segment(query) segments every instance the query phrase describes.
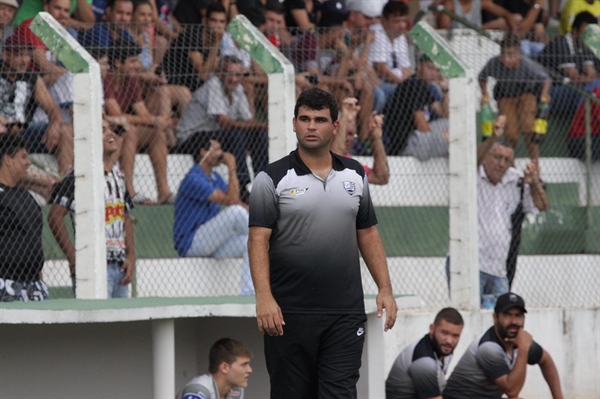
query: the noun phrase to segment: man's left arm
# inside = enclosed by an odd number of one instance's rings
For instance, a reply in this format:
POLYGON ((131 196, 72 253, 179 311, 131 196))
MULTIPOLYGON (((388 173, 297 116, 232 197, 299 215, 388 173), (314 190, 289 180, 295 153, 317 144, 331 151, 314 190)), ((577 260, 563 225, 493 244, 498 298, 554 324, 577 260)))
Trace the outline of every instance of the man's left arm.
POLYGON ((372 276, 379 290, 376 301, 378 310, 376 315, 380 318, 383 314, 383 309, 386 309, 386 318, 384 326, 384 331, 391 329, 394 325, 396 320, 397 308, 396 302, 394 297, 387 264, 386 256, 382 242, 376 226, 375 225, 362 229, 357 229, 357 236, 359 249, 372 276))
POLYGON ((543 376, 547 383, 551 391, 553 399, 562 399, 564 398, 561 387, 559 375, 555 365, 552 358, 548 352, 544 349, 542 357, 538 364, 542 372, 543 376))
POLYGON ((44 81, 38 76, 35 87, 34 98, 38 106, 48 115, 50 122, 49 126, 45 134, 43 142, 49 150, 55 149, 58 145, 60 141, 60 134, 61 136, 60 127, 63 122, 62 115, 58 106, 52 99, 44 81))

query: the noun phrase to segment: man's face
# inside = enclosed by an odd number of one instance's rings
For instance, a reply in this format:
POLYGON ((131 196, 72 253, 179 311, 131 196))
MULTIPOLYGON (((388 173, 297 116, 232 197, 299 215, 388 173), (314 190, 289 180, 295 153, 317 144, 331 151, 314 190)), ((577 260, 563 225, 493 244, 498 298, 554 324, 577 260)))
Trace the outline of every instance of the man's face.
POLYGON ((510 69, 514 69, 518 68, 521 57, 521 53, 519 47, 509 47, 501 49, 500 61, 505 68, 510 69))
POLYGON ((439 72, 439 68, 432 62, 420 62, 418 68, 419 68, 420 76, 426 83, 430 84, 438 81, 440 76, 439 72))
POLYGON ((67 23, 70 16, 70 0, 53 0, 48 3, 44 5, 44 10, 54 17, 61 25, 66 26, 67 23))
POLYGON ((243 76, 243 65, 240 63, 227 63, 225 70, 225 75, 221 77, 226 90, 230 92, 236 89, 241 83, 243 76))
POLYGON ((106 12, 108 21, 112 23, 117 23, 121 26, 124 24, 131 22, 132 18, 133 10, 133 3, 130 1, 118 1, 114 3, 114 8, 107 8, 106 12))
POLYGON ((486 174, 491 183, 495 185, 500 182, 508 169, 514 163, 514 150, 508 147, 498 144, 494 144, 482 163, 486 174))
POLYGON ((517 307, 509 309, 505 312, 494 313, 494 323, 497 332, 501 339, 510 338, 515 338, 518 334, 520 329, 522 329, 524 325, 525 315, 522 309, 517 307))
POLYGON ((272 11, 266 11, 265 16, 265 30, 268 34, 277 32, 277 31, 285 26, 285 22, 284 15, 280 15, 272 11))
POLYGON ((119 148, 119 144, 116 133, 111 129, 109 123, 103 120, 103 149, 104 155, 111 155, 115 153, 119 148))
POLYGON ((8 62, 8 67, 10 71, 19 73, 23 73, 27 71, 31 63, 31 50, 24 48, 13 51, 4 50, 4 60, 8 62))
POLYGON ((213 33, 224 33, 227 22, 225 13, 217 12, 212 12, 208 18, 208 25, 213 33))
POLYGON ((236 361, 229 365, 229 368, 226 377, 228 384, 234 387, 241 387, 245 388, 248 384, 248 380, 249 376, 253 371, 250 365, 250 357, 241 356, 236 358, 236 361))
POLYGON ((445 356, 452 354, 459 341, 463 326, 450 323, 442 319, 439 324, 430 326, 430 336, 436 349, 445 356))
POLYGON ((8 25, 12 20, 16 12, 15 8, 11 6, 3 4, 0 4, 0 26, 8 25))
POLYGON ((314 151, 319 150, 325 147, 328 149, 333 136, 337 132, 339 121, 333 122, 331 116, 329 109, 314 110, 301 105, 298 111, 298 116, 293 119, 293 127, 296 134, 299 146, 308 151, 314 151))
POLYGON ((133 75, 141 71, 142 67, 138 55, 126 58, 123 62, 117 61, 115 62, 115 66, 119 73, 126 75, 133 75))
POLYGON ((2 165, 6 167, 12 177, 17 179, 25 174, 31 163, 27 155, 27 150, 23 148, 18 150, 14 156, 4 155, 2 165))
POLYGON ((388 34, 395 38, 406 32, 408 26, 409 18, 406 14, 406 16, 390 16, 387 18, 382 18, 382 24, 384 29, 388 34))
POLYGON ((350 21, 354 29, 366 29, 372 25, 375 21, 375 19, 367 16, 357 11, 354 11, 349 14, 348 21, 350 21))
POLYGON ((589 24, 588 23, 584 23, 578 28, 573 28, 572 31, 572 35, 578 37, 576 36, 580 36, 585 30, 589 24))
POLYGON ((208 150, 202 149, 201 152, 201 158, 204 162, 212 167, 218 166, 222 162, 223 158, 223 151, 221 146, 219 142, 215 140, 210 140, 210 147, 208 150))

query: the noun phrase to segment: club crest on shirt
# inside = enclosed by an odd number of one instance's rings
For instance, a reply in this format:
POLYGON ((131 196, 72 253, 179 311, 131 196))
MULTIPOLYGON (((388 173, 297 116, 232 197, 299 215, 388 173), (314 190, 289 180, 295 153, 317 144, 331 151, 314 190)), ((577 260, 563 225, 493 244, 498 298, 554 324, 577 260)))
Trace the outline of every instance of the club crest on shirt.
POLYGON ((344 181, 343 183, 342 181, 343 187, 345 190, 349 195, 353 195, 355 191, 355 183, 350 181, 344 181))
POLYGON ((290 189, 290 195, 295 196, 305 195, 308 189, 309 188, 292 188, 294 189, 290 189))

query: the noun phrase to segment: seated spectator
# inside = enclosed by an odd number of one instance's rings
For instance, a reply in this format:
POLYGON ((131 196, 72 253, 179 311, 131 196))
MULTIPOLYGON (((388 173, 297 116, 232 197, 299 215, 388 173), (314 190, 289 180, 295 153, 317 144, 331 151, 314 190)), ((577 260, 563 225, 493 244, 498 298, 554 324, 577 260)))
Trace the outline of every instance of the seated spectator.
POLYGON ((384 129, 388 140, 388 155, 396 155, 415 156, 421 160, 426 160, 432 157, 446 156, 448 152, 448 92, 447 81, 442 78, 437 67, 428 56, 424 55, 419 58, 416 74, 398 85, 389 106, 389 111, 386 117, 384 129), (441 102, 436 100, 428 85, 434 83, 439 83, 443 91, 443 98, 441 102), (441 117, 434 121, 431 117, 434 113, 441 117))
POLYGON ((209 374, 197 376, 187 383, 181 391, 176 395, 176 399, 199 399, 244 398, 244 388, 247 387, 247 381, 252 369, 250 366, 250 361, 252 354, 250 350, 239 342, 228 338, 223 338, 213 344, 209 353, 209 374))
MULTIPOLYGON (((516 29, 516 25, 511 13, 503 7, 497 4, 492 0, 444 0, 443 4, 444 8, 467 20, 476 26, 483 27, 482 20, 482 11, 485 11, 504 19, 508 28, 512 30, 516 29)), ((466 28, 463 24, 453 19, 445 13, 440 13, 438 20, 438 29, 461 29, 466 28)))
MULTIPOLYGON (((377 13, 373 9, 373 3, 366 3, 356 0, 347 3, 348 9, 348 16, 344 24, 345 31, 344 42, 352 53, 348 67, 348 77, 353 80, 355 89, 361 92, 360 101, 361 109, 365 109, 370 110, 368 105, 372 103, 372 107, 378 114, 382 113, 385 105, 385 95, 381 87, 376 73, 368 61, 372 44, 375 38, 375 31, 369 29, 370 26, 374 24, 377 13), (365 81, 368 87, 363 91, 362 86, 365 81)), ((367 126, 371 117, 369 113, 363 112, 361 115, 360 126, 367 126)), ((367 129, 359 129, 359 142, 362 143, 366 140, 367 129)))
POLYGON ((0 134, 0 290, 0 302, 27 301, 39 301, 48 299, 48 288, 41 279, 41 272, 44 265, 44 255, 42 245, 42 232, 43 224, 41 208, 31 194, 19 185, 19 181, 24 179, 31 162, 28 157, 25 140, 20 135, 6 134, 0 134))
MULTIPOLYGON (((373 168, 362 165, 367 175, 369 184, 384 185, 389 182, 389 169, 387 157, 382 139, 382 133, 383 115, 378 115, 373 110, 368 128, 373 157, 373 168)), ((353 150, 357 135, 356 120, 360 107, 356 98, 345 98, 342 103, 341 113, 339 117, 340 122, 338 132, 331 141, 330 146, 331 152, 350 158, 353 150)))
MULTIPOLYGON (((128 286, 131 281, 135 265, 134 232, 129 214, 133 206, 131 199, 125 185, 124 177, 116 162, 119 149, 119 141, 116 134, 110 127, 107 121, 103 121, 103 162, 106 187, 104 191, 105 207, 105 219, 107 268, 107 298, 122 298, 130 296, 128 286)), ((72 171, 55 189, 52 200, 52 204, 48 216, 48 222, 53 235, 68 261, 74 296, 76 296, 76 284, 75 247, 68 234, 64 217, 70 212, 73 223, 75 215, 75 177, 72 171)))
POLYGON ((563 6, 560 15, 559 33, 562 35, 571 32, 572 26, 577 15, 582 12, 588 12, 593 15, 596 19, 600 18, 600 2, 596 0, 567 0, 563 6))
MULTIPOLYGON (((43 42, 35 35, 31 32, 30 28, 33 18, 24 21, 15 31, 15 33, 24 37, 29 45, 33 47, 32 64, 32 69, 37 72, 41 72, 45 82, 49 87, 56 83, 67 70, 49 50, 43 42)), ((67 26, 69 18, 69 0, 45 0, 44 11, 47 12, 73 36, 77 38, 77 31, 67 26)))
POLYGON ((173 230, 175 246, 180 256, 187 257, 214 257, 218 258, 243 257, 241 295, 250 295, 254 294, 250 273, 247 247, 248 235, 248 206, 241 202, 239 182, 236 173, 236 161, 233 155, 222 150, 220 144, 209 132, 194 135, 190 144, 195 152, 195 164, 181 182, 175 206, 175 218, 173 230), (228 184, 212 169, 221 164, 225 165, 229 172, 228 184))
POLYGON ((54 103, 46 85, 40 76, 28 70, 31 60, 31 48, 23 36, 19 35, 14 35, 6 40, 4 47, 4 58, 0 68, 1 72, 0 81, 0 125, 4 126, 9 133, 22 133, 27 141, 28 152, 55 153, 59 167, 59 173, 64 174, 73 168, 73 138, 72 131, 64 128, 62 115, 58 106, 54 103), (49 118, 49 123, 44 126, 29 126, 32 120, 35 105, 41 108, 49 118))
MULTIPOLYGON (((70 26, 78 25, 77 22, 90 23, 96 22, 91 4, 93 0, 71 0, 67 12, 68 16, 68 20, 65 25, 70 26)), ((14 26, 18 26, 25 21, 33 18, 40 12, 45 11, 45 6, 48 2, 48 0, 23 0, 14 18, 13 23, 14 26)))
POLYGON ((589 24, 597 23, 596 17, 588 12, 583 11, 575 17, 571 32, 553 39, 539 56, 538 61, 545 67, 554 72, 554 83, 551 89, 550 94, 554 100, 551 109, 551 114, 565 116, 570 118, 575 111, 581 96, 575 90, 562 83, 566 77, 575 85, 582 87, 596 81, 599 77, 597 73, 600 64, 594 55, 584 44, 581 36, 589 24))
MULTIPOLYGON (((586 144, 585 133, 586 129, 585 120, 585 102, 581 101, 577 109, 571 124, 567 139, 567 143, 570 155, 583 161, 586 161, 586 144)), ((592 100, 590 103, 590 113, 592 156, 593 161, 600 161, 600 105, 592 100)), ((591 92, 600 98, 600 86, 596 86, 591 92)))
MULTIPOLYGON (((166 77, 159 67, 155 60, 154 32, 152 20, 152 8, 149 0, 141 0, 136 2, 133 14, 133 21, 130 30, 136 42, 142 49, 140 57, 141 64, 145 71, 138 75, 143 83, 143 89, 146 106, 153 115, 169 117, 175 107, 177 113, 177 117, 180 117, 191 99, 191 92, 187 87, 167 84, 166 77)), ((174 135, 170 134, 168 138, 168 142, 169 146, 175 146, 175 140, 174 135)))
POLYGON ((221 59, 219 67, 199 89, 194 92, 191 101, 179 122, 177 129, 178 150, 185 153, 189 152, 189 140, 196 132, 212 132, 222 145, 224 150, 233 154, 236 159, 238 178, 240 182, 242 200, 246 199, 248 194, 246 187, 250 180, 246 159, 247 150, 251 152, 253 170, 257 173, 263 169, 268 163, 268 147, 267 124, 253 118, 246 95, 241 84, 243 66, 240 60, 231 56, 226 56, 221 59))
POLYGON ((103 47, 110 48, 115 40, 119 40, 135 42, 135 40, 127 28, 132 19, 133 7, 133 0, 108 0, 104 16, 104 23, 95 24, 92 28, 84 32, 79 42, 85 47, 103 47))
POLYGON ((492 29, 511 30, 516 26, 516 33, 521 39, 521 49, 522 53, 528 56, 535 56, 543 50, 546 40, 544 21, 544 12, 546 0, 494 0, 513 15, 513 27, 505 22, 507 21, 498 15, 491 14, 484 11, 483 22, 484 29, 492 29))
POLYGON ((321 3, 316 1, 296 0, 283 0, 282 4, 284 5, 286 12, 285 19, 286 25, 290 30, 293 35, 299 34, 301 30, 304 31, 311 29, 315 27, 318 19, 318 7, 321 3))
POLYGON ((534 141, 533 129, 537 108, 537 99, 539 95, 543 101, 550 102, 550 89, 552 81, 548 75, 529 59, 521 56, 519 41, 515 35, 507 34, 501 44, 501 55, 491 58, 478 76, 482 93, 482 105, 490 101, 487 90, 487 80, 490 76, 496 79, 496 83, 494 87, 494 97, 498 103, 499 113, 507 116, 506 138, 514 150, 519 134, 523 134, 529 155, 532 160, 537 160, 539 156, 539 144, 534 141))
POLYGON ((264 7, 265 23, 260 27, 263 33, 276 48, 280 49, 289 47, 291 42, 291 38, 285 24, 285 7, 277 0, 268 0, 264 7))
POLYGON ((381 87, 385 93, 386 105, 388 105, 398 84, 409 78, 411 74, 408 44, 406 37, 406 33, 409 22, 409 14, 408 6, 404 3, 396 1, 390 1, 383 7, 381 23, 370 26, 375 32, 375 38, 371 46, 369 56, 369 63, 371 63, 381 81, 381 87))
POLYGON ((19 3, 15 0, 0 0, 0 57, 4 56, 3 55, 3 48, 5 40, 12 35, 13 29, 11 23, 17 10, 19 7, 19 3))
POLYGON ((134 44, 126 41, 116 40, 110 49, 109 54, 111 66, 111 71, 104 80, 105 108, 107 115, 115 117, 123 116, 133 128, 124 136, 120 159, 121 167, 125 175, 126 186, 134 203, 151 204, 151 200, 142 193, 135 190, 133 183, 133 177, 135 158, 138 148, 146 146, 155 173, 158 195, 157 204, 174 203, 174 197, 167 183, 167 159, 168 151, 167 142, 168 130, 174 128, 174 123, 170 116, 156 116, 151 114, 145 104, 140 83, 136 76, 140 72, 141 66, 139 60, 141 49, 134 44))
POLYGON ((175 41, 166 53, 162 65, 168 79, 168 84, 187 86, 192 92, 199 88, 208 77, 216 68, 218 64, 221 43, 227 22, 225 9, 220 3, 211 3, 206 9, 207 27, 189 26, 175 41))

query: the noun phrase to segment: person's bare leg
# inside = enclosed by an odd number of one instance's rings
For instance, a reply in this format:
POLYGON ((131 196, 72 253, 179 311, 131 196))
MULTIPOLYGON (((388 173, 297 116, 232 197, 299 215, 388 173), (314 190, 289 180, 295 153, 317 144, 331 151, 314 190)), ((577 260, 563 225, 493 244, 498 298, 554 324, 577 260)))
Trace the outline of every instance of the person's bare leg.
POLYGON ((165 132, 159 132, 153 127, 143 127, 140 131, 138 144, 148 146, 148 154, 154 170, 158 194, 157 201, 159 204, 167 202, 172 193, 168 185, 167 176, 167 160, 168 152, 166 134, 165 132))
POLYGON ((374 99, 373 92, 373 88, 370 83, 365 81, 361 83, 363 85, 360 89, 356 88, 359 96, 358 103, 361 108, 358 114, 358 122, 359 128, 358 132, 360 141, 363 142, 368 138, 369 134, 368 128, 369 122, 373 108, 374 99))
POLYGON ((22 187, 40 194, 48 203, 51 199, 52 190, 58 179, 36 168, 32 167, 27 170, 26 174, 22 176, 18 183, 22 187))

